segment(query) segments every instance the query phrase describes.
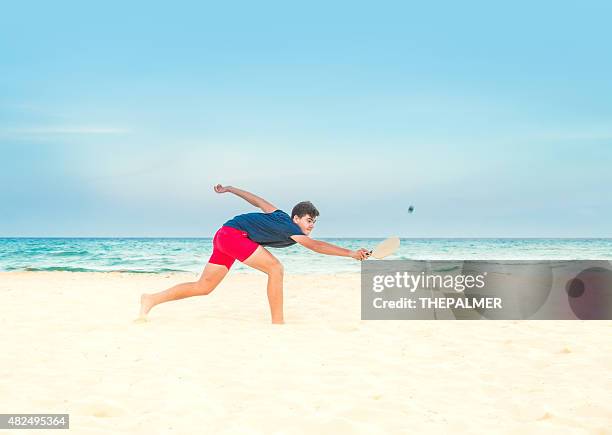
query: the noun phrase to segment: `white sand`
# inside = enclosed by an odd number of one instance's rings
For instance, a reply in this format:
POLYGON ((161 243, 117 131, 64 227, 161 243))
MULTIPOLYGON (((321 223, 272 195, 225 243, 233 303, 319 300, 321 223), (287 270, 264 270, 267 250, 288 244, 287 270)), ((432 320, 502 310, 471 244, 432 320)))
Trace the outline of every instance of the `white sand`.
POLYGON ((160 290, 182 281, 194 279, 195 275, 146 275, 51 272, 0 273, 0 413, 70 413, 72 434, 233 433, 237 434, 314 433, 332 434, 355 433, 476 432, 487 433, 612 433, 612 322, 557 321, 360 321, 359 275, 285 277, 285 325, 270 325, 264 275, 231 275, 209 296, 190 298, 154 307, 147 323, 135 323, 140 293, 160 290))

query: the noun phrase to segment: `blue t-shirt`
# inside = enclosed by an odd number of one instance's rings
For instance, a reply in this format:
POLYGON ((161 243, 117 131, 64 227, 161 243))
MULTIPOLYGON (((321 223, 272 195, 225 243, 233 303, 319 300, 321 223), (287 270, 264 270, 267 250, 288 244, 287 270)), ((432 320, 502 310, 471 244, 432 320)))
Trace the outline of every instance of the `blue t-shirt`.
POLYGON ((236 216, 225 223, 224 225, 244 231, 248 232, 248 238, 263 246, 275 247, 280 248, 290 246, 297 243, 289 237, 296 235, 304 235, 299 226, 292 221, 288 214, 281 210, 277 210, 271 213, 249 213, 236 216))

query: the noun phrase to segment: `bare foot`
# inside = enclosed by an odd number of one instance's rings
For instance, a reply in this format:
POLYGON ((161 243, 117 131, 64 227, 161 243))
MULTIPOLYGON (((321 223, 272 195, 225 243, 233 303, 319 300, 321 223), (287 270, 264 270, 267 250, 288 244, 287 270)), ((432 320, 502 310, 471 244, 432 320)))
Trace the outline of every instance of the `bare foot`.
POLYGON ((154 305, 152 298, 150 294, 145 293, 141 295, 141 304, 139 318, 142 319, 146 319, 146 317, 149 312, 154 305))

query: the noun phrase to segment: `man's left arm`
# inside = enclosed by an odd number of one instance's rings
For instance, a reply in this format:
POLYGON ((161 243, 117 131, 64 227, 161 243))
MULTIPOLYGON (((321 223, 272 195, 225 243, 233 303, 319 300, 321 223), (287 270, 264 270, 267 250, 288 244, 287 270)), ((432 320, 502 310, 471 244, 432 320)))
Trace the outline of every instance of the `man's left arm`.
POLYGON ((240 197, 256 207, 260 208, 264 213, 270 213, 276 211, 278 208, 270 203, 264 199, 250 192, 231 186, 224 186, 217 184, 214 188, 215 192, 220 193, 230 192, 240 197))

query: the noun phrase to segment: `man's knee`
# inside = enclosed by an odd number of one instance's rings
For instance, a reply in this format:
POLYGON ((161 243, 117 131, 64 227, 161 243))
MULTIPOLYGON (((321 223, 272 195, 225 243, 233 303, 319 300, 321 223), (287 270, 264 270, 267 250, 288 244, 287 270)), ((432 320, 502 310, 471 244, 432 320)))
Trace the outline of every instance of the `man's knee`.
POLYGON ((193 283, 197 294, 200 295, 206 295, 212 292, 216 286, 214 281, 209 278, 203 278, 193 283))
POLYGON ((284 268, 281 262, 277 260, 270 264, 267 273, 270 275, 283 275, 284 273, 284 268))

